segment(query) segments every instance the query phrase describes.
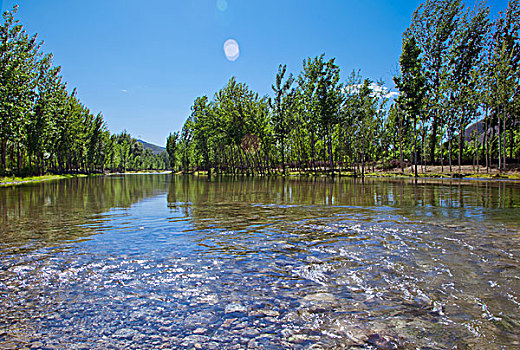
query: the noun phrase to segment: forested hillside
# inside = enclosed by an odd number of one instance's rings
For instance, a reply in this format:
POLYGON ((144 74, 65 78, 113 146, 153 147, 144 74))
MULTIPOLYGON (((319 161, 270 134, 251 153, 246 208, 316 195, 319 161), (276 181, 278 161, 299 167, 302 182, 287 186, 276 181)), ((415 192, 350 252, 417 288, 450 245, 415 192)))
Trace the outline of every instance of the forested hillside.
POLYGON ((399 74, 393 78, 399 92, 396 97, 385 88, 384 83, 362 76, 356 69, 344 77, 334 59, 323 55, 305 59, 298 75, 288 74, 286 65, 280 65, 272 86, 272 96, 261 96, 234 78, 211 97, 203 96, 196 98, 182 130, 171 134, 166 141, 171 166, 189 172, 197 169, 225 173, 265 174, 274 172, 301 171, 325 171, 333 174, 346 171, 364 173, 368 167, 372 170, 404 167, 413 164, 417 175, 417 165, 444 165, 450 171, 463 164, 478 164, 503 170, 518 166, 520 159, 520 125, 518 117, 520 106, 520 0, 511 0, 507 8, 495 18, 490 18, 489 9, 483 2, 470 9, 460 0, 427 0, 415 12, 408 28, 403 34, 399 74), (483 127, 474 129, 469 138, 465 137, 466 127, 477 122, 483 127))
POLYGON ((42 51, 42 43, 38 41, 37 36, 29 36, 19 22, 15 18, 17 8, 3 13, 3 22, 0 26, 0 175, 22 175, 52 173, 91 173, 95 172, 155 169, 166 169, 168 165, 167 153, 155 155, 150 149, 143 149, 143 144, 130 136, 126 131, 116 135, 111 135, 106 126, 101 114, 94 115, 79 99, 75 89, 70 93, 60 74, 61 68, 53 65, 53 55, 42 51))

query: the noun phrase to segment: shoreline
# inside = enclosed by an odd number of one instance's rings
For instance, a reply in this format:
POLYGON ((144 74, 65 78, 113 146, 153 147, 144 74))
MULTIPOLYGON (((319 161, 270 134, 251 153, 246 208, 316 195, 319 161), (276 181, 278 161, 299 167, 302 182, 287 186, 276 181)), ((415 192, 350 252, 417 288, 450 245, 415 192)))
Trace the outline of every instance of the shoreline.
POLYGON ((56 180, 67 179, 82 177, 95 176, 94 174, 88 175, 90 174, 61 174, 59 175, 52 175, 30 176, 26 177, 10 176, 0 177, 0 187, 5 187, 22 185, 26 184, 39 183, 43 182, 56 180))
POLYGON ((39 183, 49 181, 65 179, 94 176, 103 176, 126 175, 131 175, 164 174, 168 174, 173 172, 160 170, 161 171, 146 170, 148 171, 134 171, 122 172, 99 174, 101 173, 83 174, 49 174, 38 176, 29 176, 25 177, 15 176, 0 176, 0 187, 18 186, 28 184, 39 183))
POLYGON ((123 172, 107 173, 103 174, 99 173, 85 174, 49 174, 38 176, 29 176, 25 177, 15 176, 0 176, 0 187, 5 187, 22 185, 57 180, 74 178, 94 176, 139 175, 163 174, 167 174, 172 173, 172 171, 156 170, 158 171, 149 170, 145 171, 131 171, 123 172))
MULTIPOLYGON (((480 180, 493 181, 520 181, 520 171, 511 171, 499 172, 495 169, 482 169, 478 172, 466 171, 470 169, 464 169, 460 172, 456 171, 450 172, 441 172, 433 167, 427 167, 426 171, 420 171, 418 174, 418 179, 441 179, 464 180, 471 180, 476 181, 480 180)), ((6 187, 37 183, 56 180, 93 176, 146 175, 174 174, 183 175, 208 176, 206 171, 196 171, 188 173, 168 171, 149 171, 133 171, 99 174, 71 174, 49 175, 22 177, 0 177, 0 187, 6 187)), ((380 170, 365 172, 365 178, 385 178, 408 179, 414 179, 414 171, 409 167, 403 172, 394 169, 390 171, 380 170)), ((260 174, 248 175, 252 177, 263 177, 267 176, 280 177, 331 177, 327 170, 315 172, 305 172, 291 171, 284 175, 279 171, 273 172, 269 174, 260 174)), ((336 173, 334 177, 341 178, 361 178, 360 173, 346 172, 336 173)), ((217 174, 215 173, 211 176, 249 176, 245 174, 217 174)))
MULTIPOLYGON (((426 166, 418 168, 418 179, 422 179, 426 178, 435 179, 472 180, 486 180, 490 181, 497 180, 520 180, 520 170, 516 169, 500 172, 494 168, 485 168, 481 166, 475 169, 470 165, 463 165, 459 171, 459 166, 453 166, 451 171, 448 170, 450 166, 426 166)), ((212 172, 212 176, 218 176, 222 175, 231 176, 243 176, 262 177, 266 176, 287 177, 313 177, 362 178, 360 170, 356 172, 350 171, 340 171, 335 170, 335 174, 332 176, 328 169, 322 169, 315 171, 311 170, 307 171, 290 170, 284 175, 280 169, 278 169, 268 174, 219 174, 212 172)), ((364 175, 365 178, 393 178, 414 179, 414 170, 413 166, 407 166, 403 172, 399 168, 390 170, 376 169, 372 171, 367 168, 364 175)), ((180 172, 176 174, 181 174, 201 176, 208 176, 205 169, 186 173, 180 172)))

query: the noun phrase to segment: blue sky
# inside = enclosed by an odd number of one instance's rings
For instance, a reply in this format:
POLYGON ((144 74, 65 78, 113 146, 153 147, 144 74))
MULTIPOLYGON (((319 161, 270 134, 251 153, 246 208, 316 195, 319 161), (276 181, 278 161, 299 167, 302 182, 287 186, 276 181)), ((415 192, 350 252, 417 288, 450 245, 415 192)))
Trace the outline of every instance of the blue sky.
MULTIPOLYGON (((343 80, 354 69, 360 69, 363 76, 376 80, 381 78, 391 87, 401 49, 401 35, 409 24, 413 12, 422 1, 416 0, 149 0, 95 0, 81 1, 59 0, 0 0, 2 11, 9 9, 15 4, 19 4, 18 18, 30 33, 38 33, 39 39, 45 42, 44 51, 54 53, 54 64, 62 66, 62 73, 70 89, 77 87, 79 99, 94 113, 102 112, 111 132, 116 133, 125 129, 135 137, 163 146, 169 133, 180 129, 190 112, 190 107, 197 96, 206 95, 210 97, 233 76, 262 95, 269 94, 279 64, 287 64, 290 72, 297 74, 301 68, 303 59, 325 53, 327 58, 335 57, 342 71, 343 80), (240 54, 236 61, 229 61, 224 54, 224 42, 232 38, 239 44, 240 54)), ((507 7, 507 0, 491 0, 490 4, 494 13, 507 7)))

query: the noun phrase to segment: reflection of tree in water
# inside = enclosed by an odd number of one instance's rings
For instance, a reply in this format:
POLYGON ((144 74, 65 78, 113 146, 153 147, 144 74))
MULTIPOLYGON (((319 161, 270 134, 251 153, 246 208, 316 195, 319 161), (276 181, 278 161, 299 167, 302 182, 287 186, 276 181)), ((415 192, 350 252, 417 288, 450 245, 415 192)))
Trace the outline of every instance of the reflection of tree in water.
MULTIPOLYGON (((451 337, 461 344, 466 342, 465 316, 478 320, 482 315, 481 309, 466 301, 477 295, 493 310, 514 310, 507 298, 483 297, 480 291, 488 291, 488 279, 479 277, 487 272, 490 276, 505 267, 516 273, 513 257, 507 254, 511 231, 502 230, 504 222, 517 232, 520 218, 517 212, 508 222, 501 213, 514 212, 520 204, 520 186, 513 183, 481 181, 425 180, 367 179, 363 182, 355 179, 297 178, 218 178, 176 177, 170 182, 168 205, 189 218, 204 256, 227 261, 222 265, 230 268, 220 275, 220 280, 247 290, 261 300, 271 301, 271 295, 263 286, 276 286, 275 305, 289 305, 293 298, 300 302, 295 312, 293 305, 280 307, 281 313, 288 310, 287 318, 304 328, 315 320, 324 329, 352 329, 360 334, 383 333, 400 326, 403 338, 415 339, 417 330, 436 333, 437 317, 442 315, 444 306, 457 304, 457 311, 445 311, 457 321, 444 329, 441 337, 451 337), (490 227, 480 231, 481 221, 491 220, 490 227), (460 289, 453 291, 450 286, 455 280, 460 289), (382 297, 371 299, 374 291, 382 297), (350 287, 357 288, 352 294, 350 287)), ((496 329, 484 320, 482 330, 483 338, 495 333, 496 329)))
POLYGON ((36 239, 40 242, 51 243, 85 236, 96 233, 95 229, 91 229, 87 225, 95 225, 101 223, 105 220, 103 216, 93 217, 94 215, 106 212, 112 208, 127 208, 145 198, 159 193, 163 193, 166 189, 166 175, 126 175, 128 176, 88 177, 38 183, 29 185, 0 188, 0 239, 3 244, 13 243, 17 244, 36 239))
POLYGON ((307 218, 305 207, 312 206, 314 212, 324 215, 364 208, 381 207, 398 208, 402 215, 419 215, 453 217, 470 215, 475 207, 484 208, 512 208, 520 206, 520 186, 515 183, 483 181, 466 181, 427 179, 421 179, 416 182, 406 179, 359 179, 345 178, 333 180, 326 178, 319 178, 219 177, 208 179, 203 177, 184 176, 171 178, 168 195, 168 206, 177 210, 187 217, 191 217, 200 228, 208 227, 238 230, 256 230, 263 225, 273 224, 273 220, 294 220, 307 218))

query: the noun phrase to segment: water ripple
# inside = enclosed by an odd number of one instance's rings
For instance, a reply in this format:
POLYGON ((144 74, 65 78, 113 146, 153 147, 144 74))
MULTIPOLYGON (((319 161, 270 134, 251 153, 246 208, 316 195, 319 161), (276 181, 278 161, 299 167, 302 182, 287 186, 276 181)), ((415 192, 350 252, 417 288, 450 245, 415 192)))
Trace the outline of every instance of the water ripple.
MULTIPOLYGON (((463 192, 464 201, 474 206, 469 208, 448 201, 450 188, 443 186, 433 188, 441 199, 434 205, 395 205, 396 195, 392 194, 392 201, 376 206, 348 202, 357 192, 318 204, 316 192, 303 195, 305 183, 298 184, 300 198, 282 201, 273 196, 272 183, 266 187, 259 183, 159 182, 146 189, 151 196, 124 207, 113 207, 88 215, 80 210, 81 216, 62 217, 58 196, 54 223, 44 218, 41 236, 16 230, 20 227, 27 229, 28 217, 4 222, 0 245, 0 347, 21 348, 92 349, 116 348, 293 349, 323 348, 398 349, 434 348, 499 349, 520 347, 520 236, 517 227, 487 206, 478 207, 470 192, 463 192), (167 193, 157 193, 161 186, 169 186, 167 193)), ((414 187, 387 185, 376 186, 378 202, 385 198, 380 192, 413 191, 414 187)))

